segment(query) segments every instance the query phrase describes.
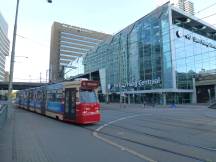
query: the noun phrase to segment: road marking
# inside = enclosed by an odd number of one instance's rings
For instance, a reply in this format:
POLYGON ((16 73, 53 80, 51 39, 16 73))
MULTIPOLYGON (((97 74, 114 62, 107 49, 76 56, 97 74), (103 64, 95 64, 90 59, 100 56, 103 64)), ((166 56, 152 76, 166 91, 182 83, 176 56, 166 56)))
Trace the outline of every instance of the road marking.
POLYGON ((93 136, 94 136, 99 139, 109 144, 118 148, 123 151, 126 151, 131 154, 140 158, 149 162, 158 162, 140 153, 136 152, 136 151, 121 145, 110 140, 101 136, 98 134, 103 128, 107 127, 112 124, 120 121, 132 118, 139 116, 148 115, 152 115, 150 114, 138 114, 140 115, 135 115, 123 117, 116 120, 111 121, 99 127, 93 132, 93 136))

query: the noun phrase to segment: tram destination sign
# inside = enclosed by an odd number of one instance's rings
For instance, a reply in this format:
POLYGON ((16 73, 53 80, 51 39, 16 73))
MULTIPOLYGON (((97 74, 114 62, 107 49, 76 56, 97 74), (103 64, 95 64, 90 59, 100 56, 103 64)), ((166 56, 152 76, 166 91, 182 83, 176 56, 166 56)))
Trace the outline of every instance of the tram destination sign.
POLYGON ((82 81, 81 84, 82 89, 83 88, 88 88, 86 89, 90 88, 93 89, 97 88, 99 84, 98 81, 82 81))
POLYGON ((187 39, 187 40, 191 40, 196 43, 198 43, 207 47, 212 47, 210 48, 216 49, 216 45, 211 43, 212 42, 209 42, 205 40, 198 38, 189 34, 184 34, 179 30, 177 31, 176 32, 176 36, 179 38, 183 37, 187 39))

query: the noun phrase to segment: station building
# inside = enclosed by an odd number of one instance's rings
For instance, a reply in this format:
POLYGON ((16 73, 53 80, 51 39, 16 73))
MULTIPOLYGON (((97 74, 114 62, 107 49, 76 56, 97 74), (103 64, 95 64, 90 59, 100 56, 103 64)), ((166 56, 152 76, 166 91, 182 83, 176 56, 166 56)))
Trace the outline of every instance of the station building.
POLYGON ((162 104, 173 103, 197 103, 198 95, 207 97, 205 101, 206 102, 215 96, 216 89, 215 86, 216 82, 206 81, 205 76, 209 76, 214 78, 216 70, 216 29, 212 26, 204 21, 172 5, 168 2, 153 11, 122 30, 109 39, 101 43, 95 48, 87 53, 83 61, 85 74, 99 72, 101 85, 100 94, 101 101, 105 98, 113 102, 121 100, 130 103, 135 103, 152 102, 162 104), (205 93, 201 90, 204 89, 205 93))

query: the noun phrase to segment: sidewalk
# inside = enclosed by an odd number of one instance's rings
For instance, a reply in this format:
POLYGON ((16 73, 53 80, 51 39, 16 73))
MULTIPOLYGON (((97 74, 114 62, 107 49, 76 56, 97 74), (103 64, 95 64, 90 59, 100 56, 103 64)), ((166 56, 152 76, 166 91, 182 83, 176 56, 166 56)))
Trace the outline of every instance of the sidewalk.
POLYGON ((4 104, 5 105, 0 104, 0 129, 4 126, 5 122, 6 122, 8 113, 7 114, 8 111, 8 107, 7 109, 8 105, 4 104))

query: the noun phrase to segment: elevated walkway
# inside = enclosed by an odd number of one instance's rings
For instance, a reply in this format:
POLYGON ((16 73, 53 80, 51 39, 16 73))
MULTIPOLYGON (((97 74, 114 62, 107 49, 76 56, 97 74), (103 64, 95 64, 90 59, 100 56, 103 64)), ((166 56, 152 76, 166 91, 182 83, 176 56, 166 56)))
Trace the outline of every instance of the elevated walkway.
MULTIPOLYGON (((46 83, 44 83, 30 82, 13 82, 13 89, 16 90, 20 90, 30 88, 38 87, 44 85, 48 84, 46 83)), ((8 88, 9 82, 0 82, 0 90, 8 90, 8 88)))

